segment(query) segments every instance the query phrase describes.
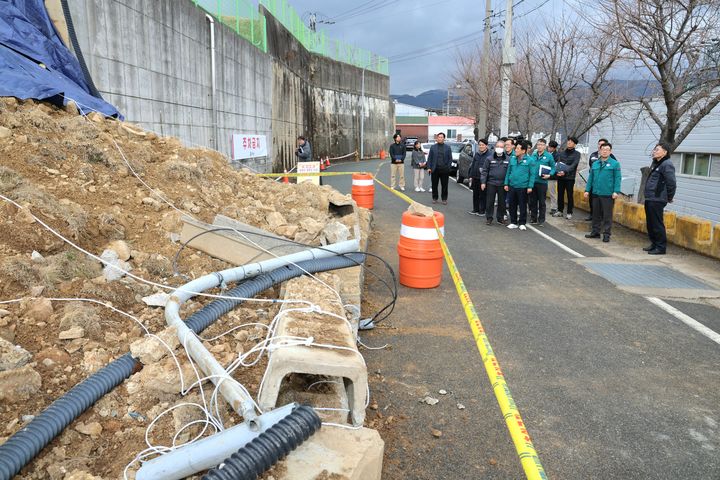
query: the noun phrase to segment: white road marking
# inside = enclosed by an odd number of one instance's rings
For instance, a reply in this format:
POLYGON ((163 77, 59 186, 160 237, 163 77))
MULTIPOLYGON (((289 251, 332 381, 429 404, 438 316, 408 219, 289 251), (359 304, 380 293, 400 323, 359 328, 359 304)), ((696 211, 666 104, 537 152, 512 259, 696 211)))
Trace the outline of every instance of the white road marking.
MULTIPOLYGON (((720 335, 716 332, 664 301, 656 297, 643 297, 647 300, 684 323, 690 327, 720 345, 720 335)), ((532 226, 528 226, 528 228, 547 240, 569 253, 579 258, 586 258, 585 256, 565 245, 559 241, 540 231, 536 228, 532 226)))
POLYGON ((465 188, 469 191, 471 191, 473 190, 466 185, 464 183, 458 184, 457 179, 454 177, 448 177, 457 184, 465 188))
POLYGON ((672 315, 693 329, 720 345, 720 334, 714 331, 671 305, 656 297, 644 297, 649 301, 668 313, 672 315))
POLYGON ((528 225, 528 228, 547 240, 569 253, 579 258, 585 258, 585 256, 567 246, 544 233, 540 231, 532 225, 528 225))

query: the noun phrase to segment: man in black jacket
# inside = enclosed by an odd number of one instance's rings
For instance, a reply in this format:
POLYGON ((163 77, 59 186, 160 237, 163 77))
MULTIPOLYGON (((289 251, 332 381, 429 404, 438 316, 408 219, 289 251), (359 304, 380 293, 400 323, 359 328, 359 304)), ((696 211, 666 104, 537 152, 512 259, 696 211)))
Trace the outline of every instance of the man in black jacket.
POLYGON ((473 196, 473 210, 467 213, 474 215, 485 215, 486 211, 486 196, 481 187, 481 181, 482 171, 486 161, 492 156, 492 152, 488 148, 488 142, 485 138, 478 141, 478 149, 474 156, 470 166, 468 175, 470 179, 473 196))
POLYGON ((429 151, 427 164, 429 173, 431 174, 432 198, 435 205, 438 201, 438 182, 442 188, 441 197, 443 204, 447 204, 449 175, 452 161, 452 152, 451 147, 445 144, 445 134, 441 132, 436 135, 436 143, 432 145, 429 151))
POLYGON ((391 188, 396 188, 396 179, 399 179, 399 186, 401 191, 405 191, 404 161, 406 154, 406 148, 401 142, 401 135, 396 133, 393 137, 394 143, 390 145, 389 152, 391 163, 391 179, 390 183, 391 188))
POLYGON ((503 225, 506 212, 505 195, 504 186, 506 173, 509 166, 509 158, 505 153, 505 142, 500 140, 496 142, 494 153, 490 157, 486 159, 481 172, 481 189, 486 192, 486 224, 491 225, 493 221, 493 216, 495 201, 497 197, 497 222, 503 225))
POLYGON ((668 144, 661 142, 656 145, 652 153, 653 160, 648 178, 644 188, 645 200, 646 225, 651 244, 643 249, 652 255, 662 255, 666 253, 667 241, 666 232, 664 224, 664 209, 667 203, 672 203, 676 192, 675 168, 670 158, 670 148, 668 144))
POLYGON ((557 154, 556 170, 558 193, 558 203, 557 212, 552 215, 555 217, 562 217, 565 204, 565 197, 567 194, 567 207, 566 218, 571 220, 574 206, 574 189, 576 173, 580 159, 580 153, 574 149, 579 141, 574 137, 569 137, 567 141, 567 148, 557 154))

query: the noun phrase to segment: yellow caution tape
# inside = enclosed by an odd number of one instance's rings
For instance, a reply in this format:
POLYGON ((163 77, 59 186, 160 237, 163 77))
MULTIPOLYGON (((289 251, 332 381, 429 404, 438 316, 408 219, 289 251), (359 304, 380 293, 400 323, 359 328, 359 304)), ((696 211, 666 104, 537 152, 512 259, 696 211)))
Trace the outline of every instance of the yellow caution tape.
POLYGON ((446 262, 469 323, 478 349, 494 392, 527 478, 531 480, 544 480, 548 478, 542 466, 524 423, 506 382, 498 361, 494 354, 488 337, 481 323, 471 299, 438 225, 435 217, 433 217, 436 229, 446 262))
POLYGON ((320 176, 336 176, 351 175, 355 173, 366 173, 364 172, 318 172, 316 173, 313 172, 309 173, 259 173, 255 176, 262 177, 297 177, 320 176))
MULTIPOLYGON (((542 466, 538 455, 516 405, 496 357, 464 283, 451 254, 435 217, 433 217, 434 223, 449 271, 472 331, 474 339, 499 405, 527 478, 531 480, 547 480, 547 476, 542 466)), ((411 204, 416 202, 403 193, 392 188, 375 178, 377 183, 400 198, 411 204)))

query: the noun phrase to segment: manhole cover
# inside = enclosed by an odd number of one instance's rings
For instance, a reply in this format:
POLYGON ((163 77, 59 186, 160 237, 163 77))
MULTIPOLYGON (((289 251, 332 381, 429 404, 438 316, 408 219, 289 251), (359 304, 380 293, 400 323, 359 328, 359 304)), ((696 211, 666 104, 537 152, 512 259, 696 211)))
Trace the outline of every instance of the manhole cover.
POLYGON ((715 290, 715 288, 700 281, 668 267, 655 265, 616 264, 612 263, 594 263, 586 262, 586 266, 595 273, 620 286, 653 288, 672 289, 688 289, 715 290))

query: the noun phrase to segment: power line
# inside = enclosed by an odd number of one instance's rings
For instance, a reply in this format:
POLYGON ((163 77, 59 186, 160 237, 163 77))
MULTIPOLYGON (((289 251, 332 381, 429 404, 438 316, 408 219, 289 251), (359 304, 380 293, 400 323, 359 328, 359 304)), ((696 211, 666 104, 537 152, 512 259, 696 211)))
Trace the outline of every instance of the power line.
POLYGON ((358 12, 363 10, 365 8, 369 8, 377 6, 381 4, 383 0, 370 0, 360 5, 355 7, 354 7, 344 12, 339 14, 332 17, 336 22, 344 20, 343 16, 344 17, 351 15, 350 16, 358 12))

